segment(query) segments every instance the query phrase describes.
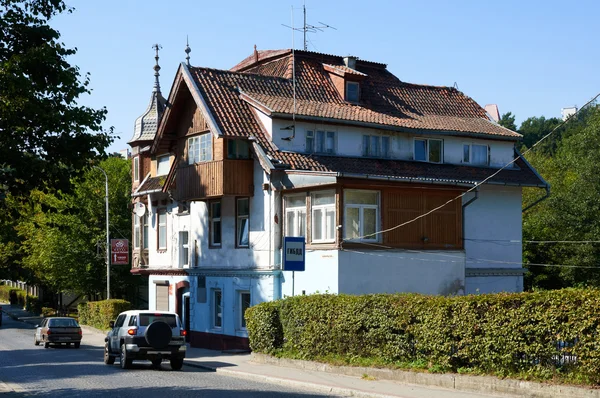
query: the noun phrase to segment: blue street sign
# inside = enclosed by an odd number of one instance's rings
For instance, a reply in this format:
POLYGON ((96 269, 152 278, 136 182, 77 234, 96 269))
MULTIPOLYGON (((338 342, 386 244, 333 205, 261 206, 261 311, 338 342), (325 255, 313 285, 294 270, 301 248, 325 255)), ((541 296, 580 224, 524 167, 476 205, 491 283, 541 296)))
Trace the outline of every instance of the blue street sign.
POLYGON ((283 258, 283 270, 288 271, 305 271, 305 237, 284 237, 283 258))

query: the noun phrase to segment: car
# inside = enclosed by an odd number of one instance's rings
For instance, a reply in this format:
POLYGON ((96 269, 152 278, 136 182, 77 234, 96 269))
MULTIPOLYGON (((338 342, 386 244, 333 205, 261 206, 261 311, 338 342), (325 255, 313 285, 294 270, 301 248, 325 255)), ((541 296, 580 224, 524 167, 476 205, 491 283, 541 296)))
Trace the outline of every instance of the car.
POLYGON ((72 344, 75 348, 79 348, 82 338, 82 330, 76 319, 69 317, 49 317, 44 319, 41 324, 35 326, 34 343, 37 346, 43 343, 45 348, 49 348, 50 345, 59 345, 64 344, 68 346, 72 344))
POLYGON ((155 368, 160 368, 162 360, 169 360, 172 370, 178 370, 182 368, 186 352, 185 331, 182 327, 181 321, 177 313, 165 311, 131 310, 120 313, 115 321, 110 322, 110 330, 105 338, 104 357, 104 363, 111 366, 118 356, 122 370, 131 368, 133 360, 150 360, 155 368))
POLYGON ((2 326, 2 315, 3 311, 2 310, 2 306, 0 306, 0 326, 2 326))

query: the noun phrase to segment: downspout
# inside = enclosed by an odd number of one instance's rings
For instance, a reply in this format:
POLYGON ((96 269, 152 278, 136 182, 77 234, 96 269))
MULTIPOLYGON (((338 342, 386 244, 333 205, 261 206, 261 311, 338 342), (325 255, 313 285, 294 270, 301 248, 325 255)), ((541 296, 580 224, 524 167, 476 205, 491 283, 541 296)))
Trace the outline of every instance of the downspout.
POLYGON ((531 204, 522 209, 522 213, 526 212, 528 210, 541 202, 546 199, 550 196, 550 187, 551 186, 547 185, 545 186, 546 194, 531 204))
POLYGON ((465 203, 462 206, 462 232, 463 246, 463 250, 465 247, 465 208, 476 200, 478 199, 479 193, 479 188, 477 187, 474 192, 475 196, 470 199, 465 203))

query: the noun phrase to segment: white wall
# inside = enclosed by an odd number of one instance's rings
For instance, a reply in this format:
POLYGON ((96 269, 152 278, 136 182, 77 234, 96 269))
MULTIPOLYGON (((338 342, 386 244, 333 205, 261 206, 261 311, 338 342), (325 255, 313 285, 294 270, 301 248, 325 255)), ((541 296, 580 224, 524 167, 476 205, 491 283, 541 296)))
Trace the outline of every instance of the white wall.
POLYGON ((349 250, 339 252, 339 293, 352 294, 409 292, 425 294, 436 294, 445 295, 464 294, 465 276, 464 270, 465 264, 463 251, 435 251, 419 252, 407 250, 365 251, 355 251, 349 250))
POLYGON ((149 275, 149 282, 148 286, 149 290, 149 295, 148 310, 156 310, 156 281, 169 281, 169 311, 176 312, 176 296, 175 286, 178 282, 183 281, 189 279, 185 276, 177 276, 155 275, 149 275))
POLYGON ((463 144, 473 144, 488 145, 490 149, 490 167, 501 167, 513 160, 514 156, 514 142, 450 136, 445 136, 438 134, 411 134, 403 132, 396 132, 371 128, 301 122, 296 122, 296 130, 294 139, 290 141, 281 139, 292 136, 292 130, 281 130, 292 123, 288 120, 272 119, 257 111, 261 121, 270 134, 274 143, 282 150, 302 153, 306 152, 305 142, 306 138, 305 134, 307 130, 320 130, 336 132, 336 154, 343 156, 361 157, 363 154, 362 135, 387 136, 391 138, 390 149, 390 155, 392 159, 413 160, 413 138, 442 138, 444 142, 444 162, 452 164, 462 164, 463 154, 463 144))
POLYGON ((306 294, 323 293, 330 293, 334 294, 339 293, 339 252, 336 250, 307 250, 305 257, 305 271, 299 272, 283 271, 282 286, 282 291, 283 297, 306 294))

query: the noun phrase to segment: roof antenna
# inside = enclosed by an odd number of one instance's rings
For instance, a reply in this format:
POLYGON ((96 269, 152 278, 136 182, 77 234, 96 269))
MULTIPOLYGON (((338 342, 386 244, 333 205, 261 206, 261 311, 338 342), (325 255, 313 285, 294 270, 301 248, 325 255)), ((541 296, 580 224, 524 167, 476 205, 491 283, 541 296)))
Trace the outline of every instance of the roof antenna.
POLYGON ((457 90, 459 90, 457 82, 454 82, 454 83, 453 87, 457 90))
POLYGON ((189 53, 191 52, 191 48, 189 46, 189 37, 190 36, 186 35, 186 45, 185 50, 184 50, 186 54, 187 66, 190 67, 190 58, 189 53))
POLYGON ((296 107, 296 94, 295 61, 295 54, 294 33, 295 29, 293 27, 294 23, 293 10, 293 5, 291 9, 292 33, 292 74, 293 96, 293 116, 292 125, 285 127, 281 128, 281 130, 292 130, 292 135, 287 137, 282 137, 281 140, 292 141, 295 137, 295 129, 296 125, 295 121, 296 107))
POLYGON ((154 92, 160 93, 159 72, 161 68, 158 63, 159 59, 159 50, 163 47, 159 44, 154 44, 152 47, 156 52, 155 58, 156 64, 153 68, 155 72, 154 74, 155 78, 154 88, 154 92))
POLYGON ((330 25, 326 24, 322 22, 319 22, 319 25, 315 25, 307 24, 306 19, 306 6, 304 0, 303 9, 304 22, 302 28, 294 28, 292 20, 292 26, 290 26, 283 24, 282 25, 295 31, 299 31, 303 32, 304 51, 307 51, 307 32, 314 33, 318 31, 323 32, 325 28, 330 28, 336 30, 336 28, 330 25))

